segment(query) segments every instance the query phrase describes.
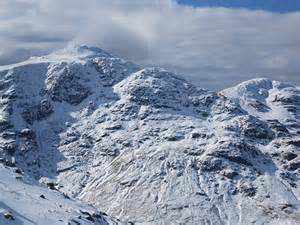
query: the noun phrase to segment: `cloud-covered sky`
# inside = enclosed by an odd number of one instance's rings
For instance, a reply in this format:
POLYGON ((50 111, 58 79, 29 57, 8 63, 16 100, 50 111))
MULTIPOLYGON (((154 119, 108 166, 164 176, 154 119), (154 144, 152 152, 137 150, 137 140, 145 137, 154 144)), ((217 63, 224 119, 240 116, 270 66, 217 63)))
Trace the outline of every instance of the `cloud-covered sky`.
POLYGON ((237 8, 211 7, 195 7, 195 5, 181 4, 173 0, 29 0, 0 0, 0 64, 7 64, 23 60, 32 55, 41 55, 63 47, 71 43, 83 43, 97 46, 125 58, 145 66, 153 65, 162 66, 183 75, 187 79, 202 87, 213 89, 220 89, 254 77, 264 77, 291 82, 300 86, 300 11, 295 11, 283 13, 268 11, 237 8))

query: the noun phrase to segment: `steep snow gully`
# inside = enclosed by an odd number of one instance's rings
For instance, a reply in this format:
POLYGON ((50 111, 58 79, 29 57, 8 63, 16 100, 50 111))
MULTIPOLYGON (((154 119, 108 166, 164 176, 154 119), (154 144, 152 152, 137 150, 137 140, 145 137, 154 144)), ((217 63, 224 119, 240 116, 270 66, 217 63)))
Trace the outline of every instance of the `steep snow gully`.
POLYGON ((218 93, 195 87, 180 77, 160 68, 141 69, 136 65, 96 48, 78 46, 58 51, 46 56, 33 58, 21 63, 0 67, 0 224, 119 224, 190 224, 237 225, 257 224, 292 225, 300 223, 299 179, 300 167, 300 90, 292 85, 262 78, 247 81, 218 93))

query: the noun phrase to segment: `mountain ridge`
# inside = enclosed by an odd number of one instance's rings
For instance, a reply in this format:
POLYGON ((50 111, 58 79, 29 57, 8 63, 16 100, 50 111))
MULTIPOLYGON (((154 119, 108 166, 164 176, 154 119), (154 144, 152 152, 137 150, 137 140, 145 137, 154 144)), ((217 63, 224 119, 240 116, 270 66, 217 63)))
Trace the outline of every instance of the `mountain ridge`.
POLYGON ((1 95, 0 114, 1 147, 0 157, 5 165, 15 164, 27 174, 46 184, 50 179, 55 183, 58 190, 90 204, 120 220, 140 224, 292 224, 299 220, 299 141, 300 91, 296 87, 267 79, 254 79, 220 92, 213 92, 193 86, 182 78, 161 68, 150 68, 142 69, 137 65, 115 57, 97 48, 81 46, 58 51, 44 57, 32 58, 26 62, 10 66, 0 67, 0 91, 1 95))

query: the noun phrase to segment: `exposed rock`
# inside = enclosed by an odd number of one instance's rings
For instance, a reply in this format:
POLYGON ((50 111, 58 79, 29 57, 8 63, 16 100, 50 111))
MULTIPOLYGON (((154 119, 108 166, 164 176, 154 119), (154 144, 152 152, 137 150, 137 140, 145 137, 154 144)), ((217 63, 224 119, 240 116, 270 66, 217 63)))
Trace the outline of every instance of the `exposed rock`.
POLYGON ((48 188, 52 190, 56 190, 55 183, 51 182, 49 182, 46 184, 48 188))
POLYGON ((40 121, 48 117, 53 112, 53 108, 51 104, 48 100, 45 99, 40 102, 40 103, 36 105, 32 105, 26 104, 24 105, 24 109, 22 113, 22 116, 24 120, 30 124, 33 124, 34 121, 40 121))
POLYGON ((291 171, 296 171, 294 170, 300 169, 300 160, 295 160, 290 162, 289 161, 287 168, 287 169, 291 171))
POLYGON ((2 138, 5 139, 15 139, 16 135, 16 133, 14 132, 6 131, 8 132, 3 132, 2 134, 2 138))
POLYGON ((283 156, 286 160, 290 161, 296 158, 297 156, 298 155, 292 152, 285 152, 283 155, 283 156))
POLYGON ((35 139, 36 137, 36 135, 34 131, 30 129, 26 128, 27 129, 24 129, 19 132, 19 136, 20 138, 31 139, 35 139))
POLYGON ((8 129, 12 127, 12 126, 9 120, 7 120, 4 118, 5 119, 1 118, 0 119, 0 130, 3 131, 8 129))
POLYGON ((242 183, 239 187, 239 191, 243 194, 248 197, 252 197, 255 196, 256 192, 256 188, 251 185, 252 184, 246 183, 242 183))
POLYGON ((80 83, 80 73, 79 75, 75 68, 73 69, 69 66, 63 63, 63 64, 54 65, 49 70, 47 77, 46 84, 46 88, 45 90, 47 94, 49 94, 53 101, 58 101, 60 102, 65 101, 73 105, 76 105, 82 102, 87 96, 91 94, 89 88, 85 86, 80 83))
POLYGON ((47 198, 43 195, 40 195, 40 198, 45 199, 47 198))
POLYGON ((6 152, 10 155, 12 155, 10 156, 14 155, 15 152, 17 147, 15 143, 16 142, 13 142, 9 143, 4 143, 4 145, 2 146, 0 146, 0 150, 1 149, 6 152))
POLYGON ((278 137, 283 137, 290 136, 290 134, 286 126, 281 123, 277 120, 267 120, 267 121, 269 125, 269 126, 276 135, 278 137))
POLYGON ((223 166, 222 165, 222 161, 219 159, 214 158, 210 157, 208 157, 204 159, 200 165, 200 169, 205 172, 206 171, 210 172, 211 171, 218 171, 222 170, 223 166))
POLYGON ((286 143, 293 145, 297 147, 300 147, 300 140, 290 140, 286 143))
POLYGON ((6 219, 11 220, 15 220, 14 216, 9 212, 7 212, 3 214, 6 219))
POLYGON ((230 169, 225 169, 227 170, 223 170, 221 174, 230 179, 232 179, 238 175, 239 174, 235 171, 230 169))

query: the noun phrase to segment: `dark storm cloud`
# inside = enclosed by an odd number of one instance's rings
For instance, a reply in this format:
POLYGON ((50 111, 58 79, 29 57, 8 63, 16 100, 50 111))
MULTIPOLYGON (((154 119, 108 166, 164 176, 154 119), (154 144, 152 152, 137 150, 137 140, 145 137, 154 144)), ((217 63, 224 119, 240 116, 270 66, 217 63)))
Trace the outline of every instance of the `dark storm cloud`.
POLYGON ((262 76, 274 79, 290 81, 300 85, 300 64, 298 55, 300 51, 299 30, 300 13, 277 14, 263 11, 251 11, 243 9, 209 8, 196 8, 179 5, 173 0, 117 0, 113 1, 105 0, 92 0, 88 1, 76 0, 0 0, 0 42, 5 44, 0 50, 0 64, 22 60, 30 55, 40 55, 62 47, 69 43, 84 43, 98 46, 117 55, 144 65, 160 65, 185 75, 187 79, 191 80, 201 86, 217 89, 254 77, 262 76))

